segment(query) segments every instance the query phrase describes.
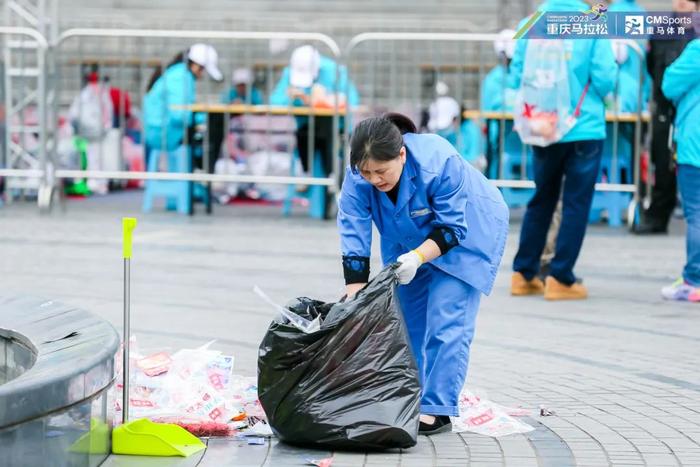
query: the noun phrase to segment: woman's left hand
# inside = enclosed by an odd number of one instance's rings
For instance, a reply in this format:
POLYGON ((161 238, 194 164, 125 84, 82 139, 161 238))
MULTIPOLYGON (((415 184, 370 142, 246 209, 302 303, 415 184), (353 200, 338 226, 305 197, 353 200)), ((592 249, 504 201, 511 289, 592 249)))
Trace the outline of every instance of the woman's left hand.
POLYGON ((398 257, 397 260, 400 264, 396 271, 396 275, 398 279, 399 284, 404 285, 410 283, 415 276, 418 268, 423 263, 423 259, 420 257, 419 253, 413 250, 398 257))

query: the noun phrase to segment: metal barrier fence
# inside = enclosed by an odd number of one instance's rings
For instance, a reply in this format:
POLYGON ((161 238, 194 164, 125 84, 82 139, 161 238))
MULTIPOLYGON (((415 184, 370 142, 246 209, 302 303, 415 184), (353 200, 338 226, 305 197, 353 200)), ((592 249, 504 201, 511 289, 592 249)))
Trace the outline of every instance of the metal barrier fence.
MULTIPOLYGON (((417 33, 391 33, 373 32, 360 34, 352 38, 344 50, 343 56, 356 82, 366 83, 361 92, 372 114, 380 114, 388 110, 395 110, 404 113, 418 121, 422 110, 426 109, 435 96, 435 82, 444 81, 454 91, 450 95, 467 108, 463 115, 468 118, 495 120, 498 125, 497 175, 491 182, 502 188, 534 188, 534 182, 527 179, 526 169, 529 149, 522 144, 519 179, 505 177, 504 156, 504 123, 513 116, 507 112, 483 112, 481 86, 489 68, 498 63, 492 51, 485 51, 486 45, 490 49, 499 36, 495 34, 417 33), (356 60, 363 47, 370 50, 372 59, 367 61, 356 60), (389 82, 388 86, 379 86, 377 82, 383 79, 389 82), (476 88, 480 91, 476 96, 468 90, 476 88), (487 53, 493 56, 490 60, 486 59, 487 53)), ((632 193, 632 201, 629 207, 628 222, 632 222, 639 204, 640 166, 642 142, 642 123, 649 118, 643 114, 644 53, 635 41, 624 40, 625 44, 640 58, 639 85, 636 113, 620 115, 617 104, 607 118, 613 127, 613 154, 611 171, 617 171, 619 166, 619 124, 634 124, 634 151, 632 156, 633 182, 623 183, 596 183, 596 190, 606 192, 623 192, 632 193)), ((458 131, 457 136, 458 143, 461 135, 458 131)), ((618 98, 616 88, 615 103, 618 98)))
MULTIPOLYGON (((43 96, 49 87, 56 94, 49 107, 39 108, 40 122, 57 121, 82 86, 86 70, 95 69, 99 81, 108 73, 114 86, 128 91, 133 101, 141 103, 145 91, 148 71, 166 64, 165 56, 184 50, 195 41, 207 41, 219 50, 223 66, 234 64, 246 66, 256 71, 256 82, 264 83, 267 98, 289 57, 273 57, 268 41, 291 41, 320 44, 338 62, 342 58, 359 89, 363 110, 347 108, 348 115, 356 119, 364 115, 392 110, 403 112, 415 118, 434 99, 434 82, 445 81, 454 91, 450 95, 466 107, 464 117, 495 121, 498 127, 497 175, 492 182, 502 188, 533 188, 535 183, 527 179, 528 150, 523 146, 518 177, 505 176, 504 151, 505 126, 509 116, 503 111, 495 113, 482 112, 481 86, 488 71, 497 62, 490 49, 499 36, 494 34, 394 33, 363 33, 352 38, 342 52, 330 36, 313 33, 177 31, 166 30, 90 29, 72 29, 64 32, 54 44, 48 44, 35 30, 18 28, 0 28, 0 35, 25 34, 42 43, 43 96), (47 73, 45 63, 50 61, 55 73, 47 73), (241 42, 250 43, 258 47, 241 47, 241 42)), ((124 165, 120 142, 119 170, 79 170, 56 168, 56 141, 43 139, 38 147, 38 163, 30 167, 6 165, 0 171, 0 176, 40 179, 44 190, 40 190, 39 203, 43 208, 50 204, 57 180, 83 178, 122 180, 182 180, 207 182, 267 183, 321 185, 338 190, 341 170, 339 158, 333 158, 332 173, 325 177, 263 176, 227 174, 131 171, 121 170, 124 165)), ((266 115, 306 115, 310 120, 306 159, 312 167, 315 111, 301 112, 290 107, 278 109, 263 105, 233 107, 214 104, 220 91, 207 79, 198 85, 198 104, 189 110, 225 113, 224 125, 231 113, 266 115)), ((639 204, 640 165, 642 122, 642 91, 644 71, 640 64, 640 84, 637 115, 620 117, 616 109, 610 117, 613 127, 613 171, 617 171, 619 126, 621 122, 634 124, 634 183, 598 183, 596 190, 633 193, 631 215, 639 204)), ((342 144, 340 128, 341 111, 336 98, 333 108, 325 111, 324 116, 332 118, 333 153, 338 154, 342 144)), ((120 140, 127 131, 124 105, 120 105, 117 128, 120 140)), ((203 167, 210 167, 206 133, 204 134, 203 167)), ((625 41, 636 55, 643 57, 642 49, 634 41, 625 41)), ((15 144, 9 130, 6 145, 15 144)), ((336 67, 336 85, 339 81, 340 67, 336 67)), ((188 135, 183 133, 183 141, 187 142, 188 135)), ((250 105, 250 90, 246 100, 250 105)))
MULTIPOLYGON (((179 31, 167 30, 90 29, 71 29, 62 33, 54 44, 46 44, 45 49, 54 61, 57 71, 53 85, 56 95, 50 108, 43 110, 46 120, 65 120, 65 111, 73 100, 78 103, 77 116, 82 116, 81 99, 73 99, 79 95, 90 70, 94 71, 96 84, 106 89, 103 80, 109 74, 110 86, 125 91, 120 94, 121 104, 115 117, 119 154, 117 168, 113 163, 111 170, 83 170, 56 168, 56 148, 43 142, 41 160, 49 161, 38 170, 13 167, 0 168, 0 176, 36 178, 41 177, 46 180, 48 196, 40 188, 39 207, 49 207, 58 179, 145 180, 173 180, 188 181, 318 185, 337 190, 338 177, 327 174, 323 176, 270 176, 231 174, 164 172, 133 171, 122 170, 124 165, 121 140, 126 132, 125 98, 126 92, 139 107, 145 93, 147 76, 158 67, 165 69, 169 56, 186 50, 193 42, 205 42, 214 46, 222 57, 220 65, 248 66, 256 71, 257 81, 264 83, 269 97, 277 78, 289 61, 289 55, 273 57, 269 43, 273 41, 284 41, 287 49, 290 43, 299 45, 309 43, 339 62, 340 49, 330 37, 315 33, 179 31), (245 47, 241 44, 251 44, 259 47, 245 47)), ((233 106, 236 115, 258 115, 266 117, 304 115, 308 118, 310 126, 307 159, 311 167, 314 119, 320 114, 331 120, 333 146, 338 153, 340 145, 339 133, 340 110, 337 105, 321 112, 293 107, 291 103, 283 108, 260 105, 233 106)), ((222 90, 206 79, 197 84, 197 102, 185 110, 207 114, 214 113, 225 114, 222 120, 224 136, 229 133, 228 124, 232 106, 222 106, 219 99, 222 90)), ((207 127, 202 137, 203 145, 202 149, 203 167, 210 167, 208 144, 211 128, 207 127)), ((96 139, 98 159, 102 161, 106 147, 103 134, 96 139)), ((141 119, 142 149, 145 155, 145 129, 141 119)), ((184 128, 182 138, 184 144, 188 143, 188 132, 184 128)), ((228 70, 224 69, 225 85, 230 83, 228 70)), ((334 167, 334 175, 339 173, 339 160, 334 167)), ((20 32, 10 28, 5 34, 20 32)), ((30 31, 33 38, 39 35, 34 31, 30 31)), ((100 116, 103 109, 100 100, 100 116)))

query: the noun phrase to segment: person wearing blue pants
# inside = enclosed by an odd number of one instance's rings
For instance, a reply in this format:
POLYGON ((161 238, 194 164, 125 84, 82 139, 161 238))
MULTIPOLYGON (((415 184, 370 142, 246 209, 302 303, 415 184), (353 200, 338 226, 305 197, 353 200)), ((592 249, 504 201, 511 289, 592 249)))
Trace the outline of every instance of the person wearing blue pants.
MULTIPOLYGON (((700 39, 695 39, 686 48, 681 55, 665 72, 661 89, 665 95, 677 108, 675 123, 676 131, 674 139, 677 145, 678 180, 685 218, 688 225, 686 246, 687 252, 687 262, 682 275, 675 283, 662 289, 662 295, 665 299, 700 303, 700 124, 700 51, 700 39)), ((700 8, 700 3, 696 1, 696 10, 700 8)))
MULTIPOLYGON (((513 263, 513 275, 511 281, 511 294, 515 296, 542 295, 549 300, 587 299, 588 290, 575 276, 574 267, 582 247, 601 160, 603 145, 606 135, 604 98, 614 89, 618 69, 609 39, 560 39, 566 53, 565 65, 569 88, 570 107, 578 116, 573 127, 554 143, 547 146, 533 146, 536 191, 527 206, 522 226, 519 247, 513 263), (544 282, 538 277, 540 262, 551 220, 561 194, 562 200, 562 220, 549 273, 544 282)), ((536 60, 528 66, 536 72, 537 55, 527 53, 530 39, 518 40, 511 67, 510 86, 518 90, 524 80, 532 82, 532 70, 526 75, 526 60, 536 60)), ((540 5, 539 12, 557 12, 584 11, 589 6, 581 0, 547 0, 540 5)))
POLYGON ((418 134, 415 125, 406 117, 395 113, 382 117, 365 119, 353 130, 350 165, 346 173, 339 201, 337 221, 340 234, 343 265, 348 297, 353 296, 368 283, 373 222, 380 234, 382 259, 385 265, 397 262, 398 294, 412 349, 418 366, 422 389, 420 434, 433 434, 451 430, 450 416, 458 416, 458 399, 466 377, 471 343, 481 294, 490 294, 503 253, 508 229, 509 212, 500 192, 479 172, 471 166, 447 140, 435 134, 418 134))

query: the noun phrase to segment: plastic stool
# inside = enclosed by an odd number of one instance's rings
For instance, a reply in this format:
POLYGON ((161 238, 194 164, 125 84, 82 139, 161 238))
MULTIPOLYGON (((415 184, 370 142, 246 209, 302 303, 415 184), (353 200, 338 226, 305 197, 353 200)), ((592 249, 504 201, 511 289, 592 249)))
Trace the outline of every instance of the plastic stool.
MULTIPOLYGON (((148 180, 146 183, 143 205, 143 212, 147 213, 152 211, 154 197, 166 197, 166 208, 169 210, 176 210, 183 214, 192 214, 192 194, 190 188, 191 182, 185 181, 157 180, 148 180)), ((187 146, 181 146, 174 150, 166 152, 168 171, 172 173, 191 173, 191 163, 187 146)), ((149 154, 147 172, 158 172, 161 154, 165 152, 159 149, 153 149, 149 154)))
MULTIPOLYGON (((311 218, 321 219, 325 219, 326 203, 326 194, 329 187, 317 185, 313 185, 309 187, 305 196, 309 199, 309 214, 311 218)), ((290 216, 292 209, 292 201, 297 193, 295 185, 288 185, 287 195, 283 203, 283 216, 290 216)), ((320 151, 315 151, 312 167, 312 176, 320 178, 327 176, 323 172, 320 151)), ((290 166, 290 176, 294 176, 297 161, 299 156, 295 148, 290 166)))

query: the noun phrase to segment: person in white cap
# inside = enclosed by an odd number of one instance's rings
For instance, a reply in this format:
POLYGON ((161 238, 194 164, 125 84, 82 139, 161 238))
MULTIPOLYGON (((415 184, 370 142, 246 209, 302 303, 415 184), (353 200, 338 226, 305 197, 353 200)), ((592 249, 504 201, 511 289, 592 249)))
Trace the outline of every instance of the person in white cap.
POLYGON ((238 68, 233 70, 232 77, 232 86, 229 91, 224 93, 222 97, 222 103, 231 104, 242 104, 263 105, 263 96, 259 89, 253 85, 254 79, 252 71, 248 68, 238 68), (250 95, 247 94, 250 88, 250 95))
POLYGON ((456 147, 463 158, 479 168, 483 169, 483 143, 478 126, 471 120, 462 121, 461 116, 462 109, 457 100, 448 95, 449 89, 446 83, 439 81, 435 89, 437 97, 430 105, 429 110, 428 131, 439 135, 448 140, 452 145, 456 147))
MULTIPOLYGON (((510 71, 510 63, 515 52, 515 32, 511 29, 505 29, 498 34, 498 39, 494 42, 493 47, 499 62, 486 76, 481 84, 481 111, 486 112, 509 112, 513 110, 513 104, 515 100, 515 91, 508 87, 508 82, 510 71)), ((489 178, 498 178, 498 165, 497 158, 499 143, 499 126, 501 122, 497 120, 489 120, 487 124, 487 132, 488 146, 486 151, 489 162, 488 174, 489 178)), ((520 155, 522 150, 520 140, 517 133, 513 132, 513 124, 507 121, 505 131, 505 146, 504 151, 520 155)))
POLYGON ((224 77, 218 67, 218 53, 211 45, 200 43, 193 45, 185 52, 178 54, 162 73, 158 69, 151 79, 151 83, 144 98, 144 123, 146 147, 146 158, 150 150, 155 149, 173 150, 182 144, 186 128, 196 123, 204 123, 204 115, 199 115, 193 120, 191 111, 184 109, 173 109, 177 105, 189 105, 195 103, 195 81, 203 76, 205 71, 213 79, 219 81, 224 77))
MULTIPOLYGON (((340 103, 344 100, 346 105, 355 106, 359 103, 359 96, 353 83, 349 79, 346 67, 342 66, 337 70, 338 64, 330 58, 322 55, 313 45, 305 45, 295 49, 292 53, 289 66, 284 69, 281 77, 270 97, 270 105, 295 106, 311 106, 315 104, 312 100, 312 87, 315 94, 322 94, 333 97, 337 96, 340 103), (336 83, 336 74, 338 70, 338 80, 336 83)), ((315 134, 314 150, 321 152, 324 173, 328 175, 332 169, 332 118, 315 118, 315 134)), ((305 117, 297 117, 297 149, 304 171, 308 173, 308 145, 309 119, 305 117)), ((341 118, 341 130, 344 124, 341 118)))
POLYGON ((448 95, 449 89, 445 82, 439 81, 436 86, 436 91, 437 97, 430 105, 429 112, 428 130, 433 133, 439 134, 447 139, 453 138, 456 130, 456 125, 459 119, 460 113, 460 105, 454 98, 448 95))

